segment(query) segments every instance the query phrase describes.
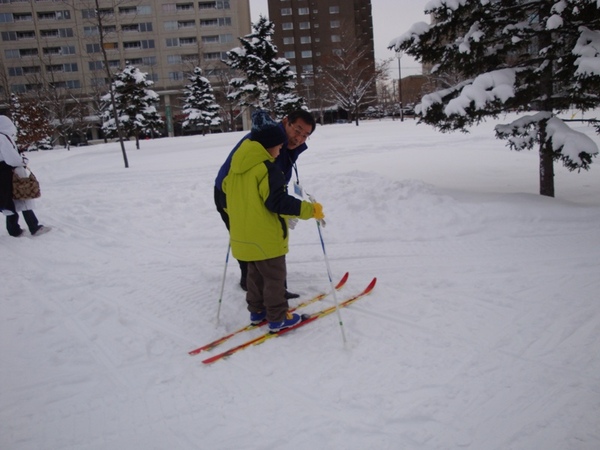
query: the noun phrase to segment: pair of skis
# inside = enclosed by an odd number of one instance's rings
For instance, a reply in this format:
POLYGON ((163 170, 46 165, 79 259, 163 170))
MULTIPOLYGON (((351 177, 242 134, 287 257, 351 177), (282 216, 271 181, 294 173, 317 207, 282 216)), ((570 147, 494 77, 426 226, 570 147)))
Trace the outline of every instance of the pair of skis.
MULTIPOLYGON (((260 344, 272 338, 277 337, 288 332, 306 325, 330 314, 335 312, 339 308, 347 307, 361 298, 369 294, 375 286, 377 278, 373 278, 363 291, 344 300, 337 307, 333 306, 323 309, 312 314, 308 314, 302 315, 303 320, 297 324, 291 327, 283 329, 277 332, 268 332, 206 359, 202 361, 205 364, 210 364, 222 359, 226 358, 242 350, 251 346, 260 344)), ((256 325, 250 324, 224 336, 216 340, 189 352, 190 355, 196 355, 202 352, 211 350, 227 341, 233 337, 246 331, 261 327, 267 323, 266 320, 256 325)), ((289 311, 294 311, 298 309, 303 308, 324 298, 330 293, 319 294, 301 303, 289 311)), ((341 289, 346 283, 349 273, 346 273, 335 286, 336 291, 341 289)))

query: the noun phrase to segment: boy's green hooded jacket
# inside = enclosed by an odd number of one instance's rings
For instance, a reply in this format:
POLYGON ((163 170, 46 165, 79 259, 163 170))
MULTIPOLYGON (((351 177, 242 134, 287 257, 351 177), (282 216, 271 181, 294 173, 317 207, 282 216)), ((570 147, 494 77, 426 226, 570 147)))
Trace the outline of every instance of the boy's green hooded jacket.
POLYGON ((259 142, 246 139, 234 154, 229 172, 222 185, 227 197, 227 211, 230 222, 230 239, 233 257, 241 261, 260 261, 285 255, 288 251, 288 232, 287 217, 291 216, 306 219, 313 218, 313 204, 288 195, 284 174, 274 163, 274 159, 259 142))

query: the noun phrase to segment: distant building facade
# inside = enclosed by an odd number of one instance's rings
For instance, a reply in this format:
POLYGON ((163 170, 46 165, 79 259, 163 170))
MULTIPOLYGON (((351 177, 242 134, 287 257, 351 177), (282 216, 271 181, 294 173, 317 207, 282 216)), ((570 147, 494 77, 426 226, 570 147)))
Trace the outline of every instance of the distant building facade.
MULTIPOLYGON (((274 42, 278 48, 279 54, 290 61, 292 70, 297 72, 298 92, 307 99, 309 106, 313 109, 315 100, 321 100, 318 89, 315 85, 319 83, 319 73, 327 63, 330 56, 338 52, 349 42, 355 41, 361 49, 363 64, 375 70, 371 0, 268 0, 269 19, 275 24, 274 42)), ((375 82, 372 89, 375 96, 375 82)))

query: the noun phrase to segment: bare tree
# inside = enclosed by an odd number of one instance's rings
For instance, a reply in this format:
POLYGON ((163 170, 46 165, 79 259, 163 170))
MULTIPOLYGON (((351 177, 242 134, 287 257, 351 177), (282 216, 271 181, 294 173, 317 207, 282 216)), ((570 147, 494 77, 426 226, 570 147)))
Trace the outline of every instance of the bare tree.
POLYGON ((390 93, 390 82, 389 69, 394 58, 387 58, 389 59, 382 60, 376 63, 376 71, 378 75, 376 80, 377 96, 377 108, 380 114, 384 116, 388 115, 393 110, 393 106, 396 102, 394 97, 390 93))
POLYGON ((328 90, 330 99, 342 108, 349 112, 353 117, 358 127, 359 121, 359 114, 362 106, 375 100, 370 95, 375 89, 375 83, 378 77, 378 72, 366 56, 368 50, 362 46, 357 39, 347 39, 342 35, 342 47, 324 60, 325 64, 323 69, 325 86, 328 90))
POLYGON ((230 95, 234 90, 230 83, 233 78, 241 75, 237 71, 228 67, 222 63, 220 68, 218 66, 208 70, 208 74, 214 77, 218 80, 215 89, 215 96, 219 105, 222 105, 220 110, 223 126, 228 131, 235 131, 235 124, 238 118, 242 115, 245 110, 238 107, 237 102, 230 95))

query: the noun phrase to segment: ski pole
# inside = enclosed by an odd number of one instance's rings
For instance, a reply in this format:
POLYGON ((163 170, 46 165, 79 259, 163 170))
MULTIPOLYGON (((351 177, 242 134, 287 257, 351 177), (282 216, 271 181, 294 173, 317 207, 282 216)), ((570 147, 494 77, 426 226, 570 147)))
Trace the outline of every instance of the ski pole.
POLYGON ((230 243, 228 245, 226 258, 225 260, 225 264, 223 272, 222 281, 219 298, 218 302, 217 321, 216 319, 217 325, 218 327, 219 323, 219 319, 222 301, 225 283, 227 269, 231 246, 230 243))
MULTIPOLYGON (((323 252, 324 258, 326 265, 328 276, 331 288, 333 295, 337 318, 339 323, 343 341, 344 344, 346 344, 346 338, 343 323, 339 309, 339 303, 337 297, 336 290, 334 286, 330 265, 325 246, 324 240, 322 235, 321 226, 322 228, 321 220, 317 220, 317 227, 321 245, 323 252)), ((316 202, 314 198, 309 194, 308 196, 311 202, 314 203, 316 202)))

